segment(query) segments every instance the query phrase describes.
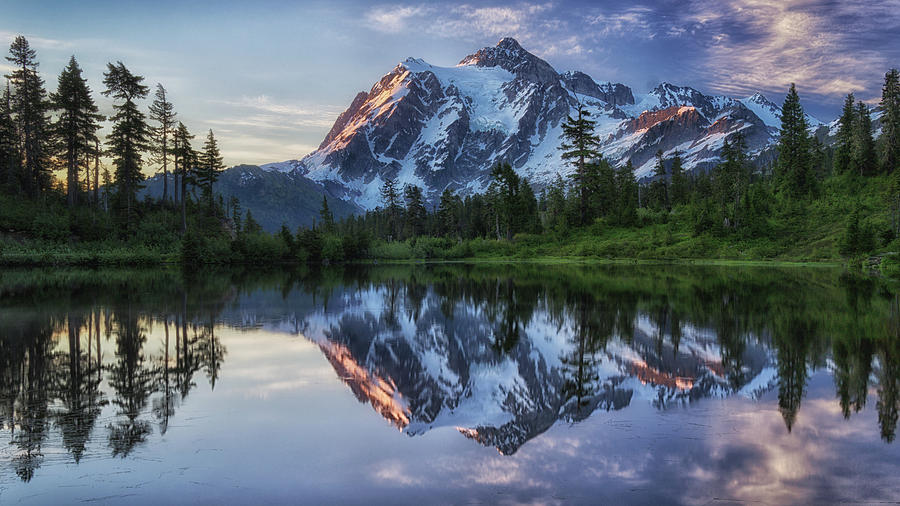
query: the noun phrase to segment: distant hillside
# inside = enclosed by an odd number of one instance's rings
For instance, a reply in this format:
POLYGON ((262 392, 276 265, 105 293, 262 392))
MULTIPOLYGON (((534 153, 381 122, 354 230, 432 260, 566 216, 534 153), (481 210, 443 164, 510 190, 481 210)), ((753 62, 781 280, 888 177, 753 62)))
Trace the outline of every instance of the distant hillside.
MULTIPOLYGON (((361 211, 353 203, 344 201, 327 191, 322 185, 295 173, 288 173, 264 170, 257 166, 249 165, 240 165, 224 171, 215 186, 215 192, 223 195, 227 201, 232 195, 238 198, 243 209, 250 209, 254 217, 267 231, 275 232, 285 223, 293 232, 299 225, 308 226, 318 220, 323 194, 328 197, 329 207, 337 220, 361 211)), ((163 178, 160 174, 146 181, 146 187, 141 193, 142 198, 149 196, 160 198, 162 194, 163 178)), ((169 176, 169 191, 172 192, 173 178, 169 176)))

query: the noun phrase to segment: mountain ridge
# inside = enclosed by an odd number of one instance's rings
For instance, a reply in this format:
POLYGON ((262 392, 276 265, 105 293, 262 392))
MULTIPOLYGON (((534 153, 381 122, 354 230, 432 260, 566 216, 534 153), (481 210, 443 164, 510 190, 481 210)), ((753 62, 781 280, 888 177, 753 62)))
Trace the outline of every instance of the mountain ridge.
MULTIPOLYGON (((618 167, 630 159, 635 164, 639 178, 649 176, 658 148, 667 156, 680 151, 688 169, 708 170, 718 162, 724 138, 737 132, 744 133, 752 159, 770 160, 769 152, 777 140, 779 107, 759 93, 742 98, 705 94, 693 88, 663 82, 646 94, 637 93, 625 84, 599 81, 580 71, 557 72, 550 64, 524 49, 515 39, 506 37, 495 46, 483 48, 461 59, 455 67, 438 67, 417 58, 407 58, 365 92, 358 93, 349 107, 339 116, 317 150, 298 160, 278 163, 282 170, 291 170, 320 183, 337 196, 366 210, 380 206, 380 187, 386 179, 422 186, 429 201, 435 202, 444 188, 467 194, 485 191, 489 181, 490 167, 499 160, 511 163, 518 173, 539 189, 560 175, 566 178, 573 170, 562 162, 559 150, 562 122, 581 103, 593 114, 603 155, 618 167)), ((809 115, 812 131, 824 125, 809 115)))

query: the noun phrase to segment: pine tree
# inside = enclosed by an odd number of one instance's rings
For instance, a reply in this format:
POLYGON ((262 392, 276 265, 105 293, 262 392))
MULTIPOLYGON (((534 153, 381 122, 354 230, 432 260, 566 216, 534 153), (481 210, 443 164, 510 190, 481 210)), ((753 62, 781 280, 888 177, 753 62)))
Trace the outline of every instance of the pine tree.
POLYGON ((615 170, 605 159, 601 158, 587 164, 587 178, 590 201, 588 220, 589 221, 596 216, 609 216, 613 212, 615 205, 615 170))
POLYGON ((397 189, 395 179, 387 178, 384 182, 381 191, 382 201, 388 216, 389 240, 399 239, 399 215, 402 210, 400 203, 400 197, 397 189))
POLYGON ((617 173, 616 194, 618 198, 616 209, 617 217, 617 221, 619 225, 632 226, 637 223, 638 196, 638 185, 634 171, 634 167, 630 158, 623 167, 619 169, 617 173))
POLYGON ((541 232, 541 224, 538 209, 538 202, 532 187, 526 178, 521 178, 517 197, 516 210, 515 216, 518 218, 516 226, 518 231, 537 234, 541 232))
POLYGON ((21 169, 15 122, 13 121, 9 80, 0 100, 0 188, 5 187, 9 192, 21 186, 20 175, 21 169))
POLYGON ((673 156, 670 169, 671 177, 671 205, 675 206, 687 203, 688 191, 688 179, 683 168, 683 162, 680 153, 676 150, 673 156))
POLYGON ((441 196, 437 214, 439 233, 442 236, 454 235, 459 239, 461 238, 460 221, 458 217, 462 203, 460 197, 446 187, 441 196))
POLYGON ((162 165, 164 179, 162 199, 165 203, 168 198, 168 163, 171 153, 171 146, 169 142, 174 132, 176 115, 173 104, 168 100, 165 88, 158 82, 155 94, 155 99, 149 108, 151 120, 156 122, 156 126, 152 129, 153 139, 152 147, 154 154, 155 162, 162 165))
POLYGON ((511 239, 515 229, 517 196, 519 191, 520 183, 519 177, 509 163, 499 162, 492 167, 491 177, 492 175, 491 192, 494 198, 495 230, 499 239, 501 231, 501 223, 507 239, 511 239))
POLYGON ((50 95, 52 109, 57 112, 57 119, 52 127, 52 131, 57 140, 56 147, 57 154, 67 174, 67 204, 73 208, 77 203, 80 186, 79 181, 80 163, 84 166, 86 182, 85 188, 90 189, 90 160, 95 157, 99 140, 97 135, 103 116, 98 113, 98 109, 91 95, 91 91, 74 56, 72 56, 67 66, 59 75, 57 92, 50 95))
POLYGON ((404 188, 404 198, 406 205, 406 237, 416 237, 424 233, 427 216, 427 211, 425 207, 423 193, 420 187, 413 185, 406 185, 404 188))
POLYGON ((810 144, 807 121, 794 84, 792 83, 782 107, 781 119, 782 123, 778 148, 778 158, 776 170, 776 175, 781 189, 794 197, 806 196, 812 188, 810 144))
POLYGON ((180 181, 181 199, 180 203, 182 220, 181 229, 182 234, 186 232, 186 207, 187 187, 188 183, 193 184, 191 177, 197 164, 198 155, 191 145, 191 141, 194 137, 183 123, 179 122, 173 134, 173 145, 172 152, 174 165, 173 170, 178 176, 180 181))
POLYGON ((883 110, 881 118, 882 127, 881 144, 881 166, 884 171, 893 171, 900 167, 900 72, 896 68, 886 72, 881 103, 883 110))
POLYGON ((836 136, 836 142, 834 154, 834 173, 841 174, 848 172, 856 172, 857 168, 852 166, 851 161, 851 154, 853 150, 853 144, 855 129, 856 112, 854 95, 851 93, 846 97, 839 122, 839 127, 836 136))
POLYGON ((135 101, 146 97, 149 91, 147 87, 141 84, 144 78, 138 75, 132 74, 120 60, 117 64, 108 63, 104 78, 106 89, 102 94, 112 97, 119 102, 113 106, 115 113, 112 118, 114 125, 108 137, 109 146, 108 153, 113 159, 115 166, 116 201, 125 221, 126 231, 130 230, 134 220, 134 211, 137 193, 142 186, 143 178, 141 153, 148 149, 149 128, 144 114, 139 110, 135 101))
POLYGON ((28 176, 25 192, 35 196, 45 189, 49 189, 51 184, 50 161, 50 123, 47 114, 48 106, 47 95, 44 84, 37 71, 36 53, 23 36, 17 36, 9 48, 11 56, 5 57, 15 69, 7 76, 14 89, 11 105, 12 113, 16 123, 18 140, 20 146, 23 168, 28 176))
POLYGON ((320 222, 325 231, 329 232, 333 231, 334 225, 334 219, 332 214, 328 206, 327 196, 323 195, 323 199, 321 207, 319 212, 320 222))
POLYGON ((557 173, 557 178, 550 185, 547 196, 547 228, 558 229, 562 229, 567 225, 566 214, 566 186, 561 176, 557 173))
POLYGON ((208 202, 210 212, 214 210, 213 201, 213 185, 218 180, 219 174, 225 167, 218 145, 212 130, 209 130, 208 135, 198 159, 198 162, 193 175, 196 185, 200 187, 204 196, 208 202))
POLYGON ((656 154, 656 163, 654 167, 653 178, 651 185, 651 195, 652 203, 662 209, 670 209, 670 203, 669 192, 666 168, 662 150, 658 150, 656 154))
POLYGON ((750 173, 749 164, 746 157, 746 143, 742 134, 738 132, 726 139, 723 145, 722 154, 723 161, 716 169, 713 176, 713 186, 715 198, 718 202, 721 214, 723 225, 737 229, 741 226, 741 218, 742 214, 741 203, 748 190, 750 181, 750 173))
POLYGON ((240 234, 241 230, 241 212, 242 212, 239 199, 235 196, 231 196, 230 200, 231 216, 233 231, 235 235, 240 234))
POLYGON ((855 166, 861 176, 875 173, 877 163, 872 128, 871 114, 867 104, 858 101, 856 109, 856 118, 854 124, 854 135, 851 155, 852 161, 852 165, 855 166))
POLYGON ((579 103, 577 110, 577 117, 567 116, 566 122, 562 125, 565 142, 561 145, 563 159, 574 165, 575 171, 573 175, 573 179, 579 199, 580 224, 585 225, 588 220, 589 183, 587 176, 587 165, 590 161, 601 158, 599 150, 600 142, 598 137, 594 135, 594 129, 596 122, 589 119, 590 113, 579 103))

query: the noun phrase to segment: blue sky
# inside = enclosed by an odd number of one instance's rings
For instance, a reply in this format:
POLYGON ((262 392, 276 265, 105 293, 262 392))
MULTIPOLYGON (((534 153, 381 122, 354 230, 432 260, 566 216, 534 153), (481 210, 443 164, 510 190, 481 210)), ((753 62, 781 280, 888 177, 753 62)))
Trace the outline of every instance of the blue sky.
MULTIPOLYGON (((24 34, 35 48, 49 89, 55 89, 57 76, 71 54, 75 54, 98 95, 106 62, 120 60, 154 86, 158 81, 167 88, 181 118, 198 137, 211 127, 221 142, 226 163, 263 163, 301 157, 317 146, 337 116, 359 91, 367 89, 407 56, 420 57, 433 64, 449 66, 482 47, 510 35, 559 70, 583 70, 598 80, 620 81, 643 93, 663 80, 712 92, 742 97, 760 91, 779 104, 790 82, 796 82, 806 108, 825 121, 836 116, 844 95, 851 91, 864 100, 877 101, 885 70, 900 66, 900 0, 875 2, 778 0, 606 2, 405 2, 170 1, 140 2, 0 0, 0 42, 9 43, 16 34, 24 34)), ((110 101, 99 97, 102 109, 109 112, 110 101)))

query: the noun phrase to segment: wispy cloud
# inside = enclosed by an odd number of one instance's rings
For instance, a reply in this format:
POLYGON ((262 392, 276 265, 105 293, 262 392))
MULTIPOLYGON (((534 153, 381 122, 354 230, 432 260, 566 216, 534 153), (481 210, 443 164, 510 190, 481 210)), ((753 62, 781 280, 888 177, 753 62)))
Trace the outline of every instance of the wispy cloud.
POLYGON ((62 40, 42 37, 29 34, 16 33, 11 31, 4 30, 0 30, 0 41, 3 41, 5 47, 12 43, 16 36, 22 35, 26 36, 30 46, 37 49, 62 50, 72 49, 76 46, 73 41, 62 40))
POLYGON ((259 95, 250 97, 245 96, 235 100, 221 100, 216 103, 232 108, 239 114, 216 120, 219 124, 240 124, 265 128, 330 127, 341 110, 337 108, 324 106, 313 106, 287 102, 277 102, 267 95, 259 95))
POLYGON ((561 54, 574 55, 590 53, 592 49, 586 46, 581 37, 572 31, 567 20, 557 14, 557 4, 548 3, 520 3, 489 6, 466 4, 395 5, 377 6, 369 10, 364 17, 366 26, 376 31, 395 34, 417 33, 441 38, 480 41, 489 38, 515 37, 536 54, 544 56, 561 54))
POLYGON ((648 7, 636 6, 619 11, 606 12, 600 11, 585 17, 585 21, 592 29, 595 36, 607 37, 612 36, 633 36, 654 39, 657 34, 653 21, 654 11, 648 7))
POLYGON ((298 158, 314 150, 317 146, 297 141, 299 137, 307 137, 304 133, 327 131, 342 110, 338 108, 275 99, 267 95, 243 96, 233 99, 209 101, 220 111, 218 117, 205 120, 207 126, 213 128, 222 141, 224 155, 233 163, 263 163, 298 158))
POLYGON ((376 7, 366 13, 365 18, 372 28, 378 31, 390 33, 398 33, 406 29, 408 21, 412 19, 423 15, 429 10, 422 6, 408 6, 397 5, 393 6, 382 6, 376 7))
POLYGON ((851 92, 875 93, 880 75, 891 65, 896 65, 900 52, 895 44, 888 44, 900 30, 900 2, 892 1, 879 4, 856 1, 830 2, 826 1, 742 0, 727 2, 705 0, 689 3, 679 18, 684 33, 690 33, 700 45, 707 48, 701 58, 703 72, 711 87, 722 92, 740 93, 761 89, 785 89, 792 81, 808 93, 824 96, 842 95, 851 92))

